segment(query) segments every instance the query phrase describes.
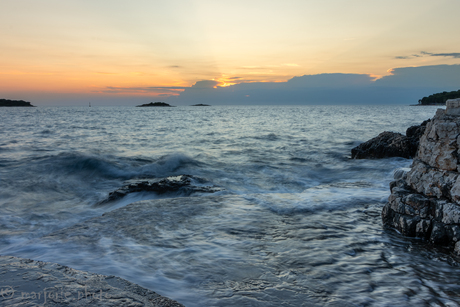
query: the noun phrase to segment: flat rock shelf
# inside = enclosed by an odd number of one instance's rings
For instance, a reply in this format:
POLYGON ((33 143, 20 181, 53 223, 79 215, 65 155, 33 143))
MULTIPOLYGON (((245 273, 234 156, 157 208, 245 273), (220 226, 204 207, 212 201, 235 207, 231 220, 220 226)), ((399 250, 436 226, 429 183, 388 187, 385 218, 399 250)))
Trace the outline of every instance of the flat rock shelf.
POLYGON ((5 306, 134 306, 177 307, 184 306, 174 301, 149 290, 118 277, 95 274, 73 269, 68 267, 53 263, 24 259, 11 256, 0 256, 0 274, 2 282, 1 286, 0 305, 5 306))

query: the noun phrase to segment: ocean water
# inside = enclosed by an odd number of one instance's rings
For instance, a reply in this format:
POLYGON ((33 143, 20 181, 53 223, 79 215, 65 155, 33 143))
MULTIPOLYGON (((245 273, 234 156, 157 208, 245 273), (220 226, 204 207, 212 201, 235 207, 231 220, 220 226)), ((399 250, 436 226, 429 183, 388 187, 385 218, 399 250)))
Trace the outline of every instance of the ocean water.
POLYGON ((53 262, 97 273, 119 276, 190 306, 460 306, 458 263, 445 251, 427 248, 420 240, 406 238, 382 227, 380 212, 389 195, 389 185, 395 169, 411 167, 411 160, 396 158, 377 160, 350 160, 350 149, 386 130, 404 133, 407 128, 433 116, 438 107, 382 106, 230 106, 224 107, 135 108, 131 107, 74 107, 0 108, 0 254, 53 262), (133 193, 122 199, 102 206, 95 205, 124 184, 140 180, 155 180, 182 173, 202 178, 210 185, 221 187, 222 191, 213 194, 157 195, 150 193, 133 193), (115 232, 112 225, 93 223, 104 214, 134 202, 148 199, 159 199, 146 231, 134 221, 124 220, 122 224, 132 232, 115 232))

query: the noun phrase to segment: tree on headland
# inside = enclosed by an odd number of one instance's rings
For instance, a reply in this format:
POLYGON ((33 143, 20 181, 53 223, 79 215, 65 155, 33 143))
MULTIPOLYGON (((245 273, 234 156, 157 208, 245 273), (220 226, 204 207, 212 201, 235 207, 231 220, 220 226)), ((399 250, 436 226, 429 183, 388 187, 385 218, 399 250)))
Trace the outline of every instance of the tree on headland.
POLYGON ((419 105, 430 105, 445 104, 448 99, 453 99, 460 98, 460 90, 456 91, 453 91, 449 92, 443 91, 445 92, 433 94, 427 97, 424 97, 418 101, 419 105))

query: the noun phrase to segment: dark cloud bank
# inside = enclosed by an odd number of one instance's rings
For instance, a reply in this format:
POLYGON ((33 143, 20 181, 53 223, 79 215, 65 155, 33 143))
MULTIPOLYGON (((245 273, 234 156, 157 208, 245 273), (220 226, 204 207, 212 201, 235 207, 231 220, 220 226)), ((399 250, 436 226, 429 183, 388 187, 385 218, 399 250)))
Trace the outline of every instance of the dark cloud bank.
POLYGON ((201 103, 214 105, 245 104, 255 104, 264 105, 283 104, 287 105, 300 104, 417 104, 418 100, 425 96, 438 92, 456 90, 460 89, 460 65, 437 65, 431 66, 398 68, 393 70, 392 75, 384 77, 375 81, 371 76, 363 74, 330 74, 308 75, 293 78, 285 82, 266 82, 244 83, 222 88, 216 86, 216 81, 206 80, 198 82, 193 86, 185 89, 178 97, 170 97, 167 101, 179 105, 187 105, 201 103))

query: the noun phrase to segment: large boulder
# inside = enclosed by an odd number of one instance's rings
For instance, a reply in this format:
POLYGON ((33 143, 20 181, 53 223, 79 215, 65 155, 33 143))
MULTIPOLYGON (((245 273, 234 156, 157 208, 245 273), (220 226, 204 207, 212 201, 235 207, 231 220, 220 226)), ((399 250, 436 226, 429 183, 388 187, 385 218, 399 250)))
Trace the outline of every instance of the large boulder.
POLYGON ((460 146, 460 99, 452 101, 447 101, 447 110, 439 109, 433 119, 426 124, 426 128, 421 138, 418 150, 410 171, 395 173, 395 180, 390 184, 391 192, 389 199, 382 212, 383 223, 400 231, 403 235, 423 238, 434 244, 443 245, 453 250, 456 254, 460 256, 460 178, 458 157, 460 146))
POLYGON ((376 159, 394 157, 413 158, 417 151, 420 139, 424 132, 427 124, 431 120, 426 120, 420 125, 412 126, 407 129, 405 135, 398 133, 386 131, 381 133, 376 137, 361 144, 351 150, 353 160, 354 159, 376 159))
POLYGON ((399 133, 386 131, 381 133, 376 137, 352 149, 351 151, 353 159, 377 159, 391 157, 397 157, 410 158, 414 156, 417 148, 410 138, 399 133))

